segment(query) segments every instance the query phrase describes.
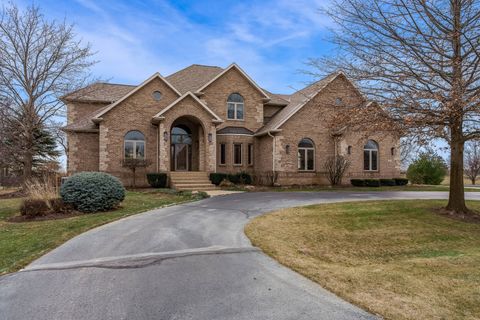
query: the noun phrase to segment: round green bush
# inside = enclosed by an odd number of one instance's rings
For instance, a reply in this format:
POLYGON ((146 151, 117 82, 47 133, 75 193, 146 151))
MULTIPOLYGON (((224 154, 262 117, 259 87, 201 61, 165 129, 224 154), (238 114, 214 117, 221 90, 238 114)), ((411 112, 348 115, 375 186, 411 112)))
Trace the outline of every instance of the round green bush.
POLYGON ((416 184, 439 185, 443 181, 445 176, 447 173, 447 168, 445 163, 443 159, 439 156, 435 154, 427 153, 422 153, 408 168, 407 173, 407 177, 411 183, 416 184))
POLYGON ((61 187, 60 192, 62 198, 65 203, 73 205, 74 208, 82 212, 93 212, 110 210, 118 205, 125 197, 125 190, 121 182, 115 177, 109 174, 100 172, 82 172, 69 177, 61 187))

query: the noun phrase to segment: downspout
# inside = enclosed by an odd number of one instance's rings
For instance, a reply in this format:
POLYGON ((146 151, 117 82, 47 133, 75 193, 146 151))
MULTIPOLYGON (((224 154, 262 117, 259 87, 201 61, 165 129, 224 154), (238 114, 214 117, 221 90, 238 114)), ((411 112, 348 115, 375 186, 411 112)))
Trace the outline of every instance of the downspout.
POLYGON ((157 129, 157 134, 156 151, 156 171, 158 174, 159 170, 159 147, 160 131, 160 127, 158 124, 157 129))
MULTIPOLYGON (((275 136, 270 133, 272 132, 268 131, 267 133, 272 139, 272 164, 273 180, 274 180, 276 168, 275 167, 275 159, 276 149, 275 136)), ((272 183, 275 183, 275 181, 272 181, 272 183)))

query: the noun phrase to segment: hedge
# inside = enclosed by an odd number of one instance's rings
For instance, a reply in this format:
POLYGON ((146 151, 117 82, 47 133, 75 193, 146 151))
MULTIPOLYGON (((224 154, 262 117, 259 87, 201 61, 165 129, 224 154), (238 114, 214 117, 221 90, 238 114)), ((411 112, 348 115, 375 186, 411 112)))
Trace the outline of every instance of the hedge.
POLYGON ((396 184, 395 180, 393 179, 380 179, 380 185, 383 186, 395 186, 396 184))
POLYGON ((252 183, 252 179, 251 175, 245 172, 242 172, 234 174, 218 173, 211 173, 210 176, 210 180, 211 180, 213 184, 218 185, 225 179, 235 184, 250 184, 252 183))
POLYGON ((365 186, 370 187, 380 187, 380 180, 376 179, 365 179, 365 186))
POLYGON ((363 179, 351 179, 350 181, 353 186, 361 187, 365 186, 365 180, 363 179))
POLYGON ((397 186, 403 186, 408 184, 409 180, 406 178, 395 178, 392 180, 394 180, 397 186))
POLYGON ((167 174, 165 173, 147 173, 147 180, 150 186, 154 188, 166 188, 167 186, 167 174))

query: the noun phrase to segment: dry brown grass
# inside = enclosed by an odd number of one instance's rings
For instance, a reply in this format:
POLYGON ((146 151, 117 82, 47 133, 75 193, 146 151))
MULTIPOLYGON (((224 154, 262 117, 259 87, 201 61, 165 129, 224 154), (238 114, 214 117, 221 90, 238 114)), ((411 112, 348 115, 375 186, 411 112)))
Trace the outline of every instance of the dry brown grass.
POLYGON ((25 189, 26 199, 31 200, 42 200, 50 207, 50 200, 54 199, 59 198, 59 194, 56 189, 53 183, 47 178, 43 177, 44 178, 35 178, 31 180, 25 185, 25 189))
MULTIPOLYGON (((253 244, 260 247, 268 254, 287 266, 313 280, 342 297, 374 313, 380 314, 387 319, 480 319, 480 224, 470 224, 434 214, 431 209, 440 207, 445 204, 440 201, 391 201, 387 202, 369 202, 322 205, 288 209, 254 219, 245 229, 253 244)), ((480 202, 468 202, 472 209, 480 210, 480 202)))

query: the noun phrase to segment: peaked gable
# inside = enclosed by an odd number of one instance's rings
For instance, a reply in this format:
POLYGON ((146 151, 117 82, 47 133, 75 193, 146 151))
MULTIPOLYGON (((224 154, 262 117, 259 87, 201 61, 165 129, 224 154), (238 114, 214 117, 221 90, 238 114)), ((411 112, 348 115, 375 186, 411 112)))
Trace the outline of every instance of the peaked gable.
POLYGON ((307 104, 338 78, 342 78, 350 84, 357 94, 365 100, 365 98, 352 81, 341 71, 332 74, 296 92, 290 96, 290 104, 280 111, 271 119, 269 123, 259 130, 255 135, 258 136, 268 134, 268 132, 275 132, 279 131, 281 126, 286 122, 307 104))
POLYGON ((102 116, 111 110, 131 96, 140 90, 155 79, 159 79, 163 82, 179 96, 181 96, 180 92, 174 87, 164 78, 157 72, 128 93, 118 100, 107 107, 103 109, 92 118, 92 121, 99 120, 100 120, 102 116))
POLYGON ((179 103, 188 97, 190 97, 196 102, 208 113, 213 116, 213 121, 218 122, 223 122, 223 120, 217 115, 196 96, 191 92, 189 90, 188 92, 181 96, 153 117, 153 120, 161 119, 166 112, 173 108, 179 103))
POLYGON ((270 99, 270 98, 264 90, 251 78, 235 63, 232 63, 231 65, 226 68, 216 76, 212 79, 199 88, 199 89, 195 92, 200 93, 206 88, 216 81, 232 69, 235 69, 240 72, 240 73, 243 77, 247 79, 248 82, 263 95, 265 99, 270 99))

